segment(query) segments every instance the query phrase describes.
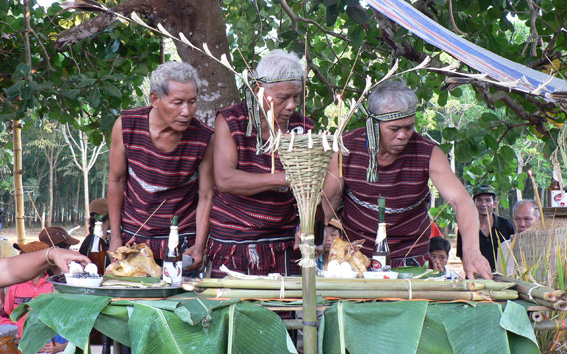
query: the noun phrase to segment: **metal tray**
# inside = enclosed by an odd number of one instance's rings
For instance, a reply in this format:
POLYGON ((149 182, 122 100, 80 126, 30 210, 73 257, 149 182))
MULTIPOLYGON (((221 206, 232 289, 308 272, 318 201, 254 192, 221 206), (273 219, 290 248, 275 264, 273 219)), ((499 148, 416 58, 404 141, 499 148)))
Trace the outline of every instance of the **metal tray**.
POLYGON ((68 294, 82 294, 103 296, 107 296, 115 298, 164 298, 176 295, 185 291, 179 286, 175 287, 169 286, 154 288, 140 288, 118 287, 86 287, 74 286, 66 284, 65 278, 64 274, 50 276, 47 280, 52 283, 58 292, 68 294))

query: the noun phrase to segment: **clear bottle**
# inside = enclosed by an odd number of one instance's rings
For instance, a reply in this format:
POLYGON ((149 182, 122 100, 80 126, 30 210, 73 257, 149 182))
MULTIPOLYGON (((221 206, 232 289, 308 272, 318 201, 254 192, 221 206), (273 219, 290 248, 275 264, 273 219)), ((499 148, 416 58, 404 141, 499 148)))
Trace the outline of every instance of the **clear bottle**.
POLYGON ((385 222, 379 223, 376 238, 373 252, 371 260, 371 271, 381 271, 382 268, 386 266, 390 266, 390 251, 389 246, 387 241, 386 226, 385 222))
POLYGON ((180 286, 182 281, 182 258, 180 250, 177 221, 177 216, 174 216, 172 219, 168 241, 168 247, 166 256, 163 263, 163 274, 162 278, 165 282, 174 286, 180 286))
POLYGON ((106 263, 106 256, 107 250, 106 245, 102 237, 103 232, 102 229, 102 222, 97 220, 94 226, 92 242, 90 250, 88 254, 88 258, 96 265, 98 270, 98 274, 104 274, 106 263))
POLYGON ((564 194, 559 182, 559 172, 557 168, 553 168, 552 177, 549 189, 550 191, 550 207, 564 207, 565 205, 564 194))

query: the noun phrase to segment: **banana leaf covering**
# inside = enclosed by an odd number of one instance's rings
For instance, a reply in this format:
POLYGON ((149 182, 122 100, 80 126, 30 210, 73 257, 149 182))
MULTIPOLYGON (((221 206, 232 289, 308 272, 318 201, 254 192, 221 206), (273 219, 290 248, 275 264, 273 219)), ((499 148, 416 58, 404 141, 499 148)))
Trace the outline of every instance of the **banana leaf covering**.
POLYGON ((13 318, 19 318, 29 310, 19 348, 23 354, 35 353, 57 333, 76 345, 79 353, 89 347, 88 338, 93 327, 111 338, 131 347, 134 353, 297 353, 281 319, 277 314, 259 305, 238 300, 220 301, 195 298, 194 294, 187 297, 179 296, 161 300, 127 300, 111 301, 110 297, 100 296, 65 294, 50 294, 42 295, 18 307, 13 314, 13 318))
POLYGON ((448 303, 440 303, 425 301, 409 301, 362 303, 340 301, 324 311, 319 330, 319 353, 331 354, 348 353, 352 354, 385 353, 540 353, 532 327, 524 307, 510 301, 503 305, 496 303, 466 303, 462 302, 448 303))
MULTIPOLYGON (((236 299, 225 301, 197 298, 192 292, 161 300, 126 300, 112 301, 109 297, 85 295, 59 294, 42 295, 19 307, 13 313, 14 320, 29 310, 20 347, 24 354, 37 352, 56 332, 75 343, 79 352, 89 347, 88 336, 93 327, 115 340, 131 347, 134 353, 297 353, 279 316, 273 312, 255 303, 236 299)), ((512 301, 502 304, 495 303, 415 301, 369 302, 337 301, 326 309, 321 318, 319 329, 319 353, 456 353, 539 353, 534 333, 524 306, 512 301)), ((267 305, 276 305, 275 301, 263 303, 267 305)))

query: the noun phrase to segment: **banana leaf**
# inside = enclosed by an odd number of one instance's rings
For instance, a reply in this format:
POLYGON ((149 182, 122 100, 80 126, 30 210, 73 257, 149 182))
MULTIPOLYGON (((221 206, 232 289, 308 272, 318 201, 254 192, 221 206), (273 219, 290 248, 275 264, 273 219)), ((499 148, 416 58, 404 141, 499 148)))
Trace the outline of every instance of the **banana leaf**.
POLYGON ((469 353, 473 354, 482 353, 510 353, 510 349, 506 330, 499 325, 502 314, 502 310, 499 304, 491 303, 480 303, 474 308, 468 307, 446 318, 444 324, 450 344, 454 352, 464 354, 469 353))
POLYGON ((461 303, 430 303, 428 307, 426 317, 424 323, 417 353, 429 354, 430 353, 453 353, 444 325, 445 319, 468 306, 461 303))
POLYGON ((384 302, 378 303, 361 303, 355 304, 340 301, 324 311, 324 321, 320 327, 322 341, 319 345, 323 353, 331 354, 348 352, 352 354, 363 353, 365 354, 377 350, 382 353, 415 353, 419 344, 419 340, 428 305, 428 301, 404 301, 388 303, 384 302), (344 344, 340 341, 344 337, 344 344), (342 303, 342 312, 340 309, 342 303))
POLYGON ((52 336, 44 340, 44 333, 43 326, 46 326, 83 349, 85 349, 90 333, 99 314, 110 302, 111 298, 102 296, 81 296, 65 294, 43 294, 20 306, 15 310, 13 316, 20 318, 31 308, 27 318, 20 344, 23 353, 37 353, 36 349, 39 344, 44 345, 52 336), (31 330, 41 332, 41 336, 31 330))
POLYGON ((508 337, 512 354, 513 353, 519 352, 526 353, 540 353, 535 334, 528 316, 523 306, 508 300, 500 321, 501 326, 508 331, 508 337))

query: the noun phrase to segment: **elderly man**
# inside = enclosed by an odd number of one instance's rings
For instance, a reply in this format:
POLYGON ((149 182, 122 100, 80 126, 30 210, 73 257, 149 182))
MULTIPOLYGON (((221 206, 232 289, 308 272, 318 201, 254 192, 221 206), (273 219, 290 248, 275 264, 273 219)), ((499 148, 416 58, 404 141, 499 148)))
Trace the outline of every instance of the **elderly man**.
POLYGON ((479 227, 477 213, 473 203, 465 188, 451 170, 447 157, 432 141, 415 132, 415 115, 418 99, 414 92, 402 81, 389 80, 376 87, 368 97, 368 117, 365 128, 360 128, 347 133, 343 138, 345 146, 351 153, 343 158, 343 178, 339 175, 338 154, 333 157, 325 181, 323 203, 326 221, 333 217, 342 197, 344 206, 341 218, 345 232, 351 241, 361 239, 365 240, 362 252, 371 257, 379 218, 378 196, 385 197, 385 216, 392 266, 409 265, 421 265, 428 259, 430 226, 428 211, 429 192, 428 183, 429 178, 443 197, 455 209, 458 223, 464 232, 465 254, 463 262, 467 276, 471 279, 476 273, 485 278, 491 278, 489 263, 480 253, 477 234, 479 227))
POLYGON ((150 96, 151 106, 124 111, 113 127, 110 160, 108 199, 111 233, 109 251, 114 251, 125 242, 134 237, 134 242, 148 244, 157 260, 161 260, 165 257, 171 220, 174 215, 178 216, 179 235, 182 251, 194 258, 193 269, 201 265, 209 228, 209 214, 212 203, 213 186, 212 165, 213 131, 194 117, 197 106, 198 82, 197 72, 187 63, 169 62, 159 66, 150 76, 150 96))
POLYGON ((516 234, 522 233, 529 228, 538 220, 540 216, 538 208, 536 202, 533 200, 521 200, 516 203, 513 208, 513 218, 516 234))
MULTIPOLYGON (((480 184, 473 187, 472 191, 472 195, 478 214, 480 227, 478 235, 480 250, 483 256, 487 258, 493 271, 497 268, 495 260, 497 259, 499 244, 509 239, 514 232, 513 226, 511 222, 504 218, 494 214, 494 210, 497 205, 495 189, 491 186, 486 184, 480 184)), ((456 253, 458 257, 463 257, 462 237, 460 231, 457 236, 457 246, 456 253)))
MULTIPOLYGON (((513 208, 513 217, 516 234, 520 234, 530 228, 534 224, 536 223, 540 216, 535 200, 521 200, 516 203, 513 208)), ((507 240, 501 243, 501 252, 497 256, 497 268, 501 273, 503 269, 506 268, 506 274, 510 275, 513 274, 515 261, 510 255, 510 248, 511 240, 507 240)))
POLYGON ((288 186, 287 179, 278 155, 275 155, 275 173, 271 174, 272 162, 271 152, 263 147, 270 135, 264 113, 273 108, 277 128, 286 134, 292 130, 300 134, 314 127, 312 120, 301 116, 296 110, 303 88, 304 69, 296 54, 274 49, 259 61, 254 78, 254 93, 257 94, 260 88, 264 88, 264 102, 258 102, 248 94, 246 103, 240 103, 219 111, 216 119, 214 157, 214 174, 216 187, 211 215, 211 231, 208 253, 212 262, 212 278, 226 275, 218 269, 225 264, 229 269, 256 275, 275 273, 287 274, 300 272, 294 261, 300 257, 298 252, 293 250, 295 230, 299 220, 297 215, 294 196, 288 186), (259 104, 263 104, 263 110, 259 110, 259 104))

